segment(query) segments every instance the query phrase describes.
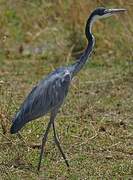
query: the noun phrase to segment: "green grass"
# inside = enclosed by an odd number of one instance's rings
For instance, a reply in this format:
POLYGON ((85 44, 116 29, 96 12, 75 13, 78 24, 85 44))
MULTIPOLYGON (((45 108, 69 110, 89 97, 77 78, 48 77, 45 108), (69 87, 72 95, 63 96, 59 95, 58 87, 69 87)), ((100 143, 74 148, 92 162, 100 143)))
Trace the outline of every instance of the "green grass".
MULTIPOLYGON (((131 16, 133 15, 132 0, 124 2, 117 0, 112 2, 79 0, 65 1, 61 1, 57 0, 56 3, 51 1, 7 1, 1 0, 0 5, 0 39, 0 120, 0 179, 28 179, 57 179, 61 180, 68 179, 74 180, 81 179, 132 179, 133 175, 133 71, 133 63, 132 59, 133 55, 133 40, 132 38, 133 28, 131 16), (46 147, 46 155, 42 162, 41 171, 37 174, 37 167, 40 150, 26 147, 17 136, 9 133, 12 118, 27 94, 36 83, 55 68, 59 66, 70 64, 74 61, 76 54, 83 50, 86 45, 84 33, 84 24, 90 11, 95 7, 104 5, 110 7, 124 7, 128 9, 128 13, 124 15, 107 19, 96 23, 94 27, 94 31, 96 39, 96 44, 94 52, 91 57, 90 61, 73 81, 68 96, 57 117, 56 126, 61 143, 70 163, 70 171, 68 171, 60 154, 53 141, 53 133, 51 129, 46 147)), ((23 136, 28 144, 37 143, 41 143, 41 138, 49 119, 48 115, 26 125, 21 131, 23 136)))

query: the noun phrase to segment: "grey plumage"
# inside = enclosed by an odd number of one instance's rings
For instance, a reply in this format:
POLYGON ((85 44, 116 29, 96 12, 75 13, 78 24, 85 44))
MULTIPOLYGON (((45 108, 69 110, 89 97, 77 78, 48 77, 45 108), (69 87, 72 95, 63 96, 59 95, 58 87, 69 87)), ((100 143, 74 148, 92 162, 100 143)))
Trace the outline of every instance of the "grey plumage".
POLYGON ((15 116, 13 120, 13 123, 10 130, 11 134, 16 133, 27 123, 44 115, 49 112, 51 112, 50 119, 44 135, 42 141, 41 151, 39 160, 38 169, 39 171, 41 163, 42 157, 42 156, 44 152, 44 148, 47 138, 48 133, 51 126, 52 124, 54 134, 54 138, 55 142, 61 153, 64 159, 67 166, 69 167, 69 165, 65 155, 63 152, 56 134, 55 127, 55 118, 59 109, 63 102, 67 94, 69 89, 70 83, 73 78, 82 68, 86 62, 89 56, 90 56, 94 46, 95 41, 91 31, 92 25, 95 20, 100 18, 107 17, 120 12, 124 12, 126 10, 124 9, 110 9, 100 8, 102 7, 95 9, 88 18, 85 30, 86 37, 88 41, 88 43, 87 47, 81 57, 75 63, 71 65, 66 67, 62 67, 57 69, 46 77, 41 80, 32 90, 27 97, 21 106, 18 112, 15 116))
POLYGON ((58 69, 39 82, 32 90, 27 97, 24 102, 21 106, 20 109, 16 115, 13 120, 13 124, 11 128, 11 133, 15 133, 19 131, 23 126, 25 124, 30 121, 40 117, 44 115, 54 108, 59 108, 61 105, 64 99, 67 94, 70 83, 71 77, 71 75, 67 69, 68 68, 60 68, 58 69))

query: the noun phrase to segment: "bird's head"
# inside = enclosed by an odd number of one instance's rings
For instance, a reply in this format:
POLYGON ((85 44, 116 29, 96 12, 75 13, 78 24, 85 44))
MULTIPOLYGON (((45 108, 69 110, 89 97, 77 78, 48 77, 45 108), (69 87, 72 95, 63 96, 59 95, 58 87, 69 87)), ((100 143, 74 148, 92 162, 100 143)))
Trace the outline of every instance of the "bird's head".
POLYGON ((122 13, 126 11, 126 9, 114 9, 116 8, 111 9, 107 9, 103 7, 99 7, 95 9, 90 15, 87 21, 86 27, 86 31, 85 29, 87 39, 89 39, 90 34, 91 32, 92 26, 95 21, 99 19, 105 18, 116 14, 122 13))
POLYGON ((97 8, 92 12, 90 17, 93 21, 99 19, 105 18, 116 14, 121 13, 126 11, 126 9, 107 9, 103 7, 99 7, 97 8))

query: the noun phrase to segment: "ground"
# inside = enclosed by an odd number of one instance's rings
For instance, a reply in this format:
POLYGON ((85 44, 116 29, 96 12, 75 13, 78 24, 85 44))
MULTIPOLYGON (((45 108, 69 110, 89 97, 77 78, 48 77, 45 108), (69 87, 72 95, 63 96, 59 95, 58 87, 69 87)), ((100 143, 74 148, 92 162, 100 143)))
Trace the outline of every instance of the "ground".
POLYGON ((133 175, 133 59, 132 61, 133 53, 133 27, 131 18, 133 14, 132 1, 130 0, 125 1, 115 0, 111 3, 103 0, 96 1, 82 0, 62 1, 58 0, 55 2, 49 1, 21 1, 11 0, 6 2, 1 0, 0 4, 0 36, 1 40, 0 45, 0 142, 0 179, 57 179, 61 180, 66 179, 70 179, 74 180, 81 179, 132 179, 133 175), (53 133, 51 129, 46 147, 46 155, 43 159, 40 174, 37 173, 37 167, 40 150, 29 146, 42 142, 41 139, 49 119, 49 114, 26 125, 21 131, 27 145, 22 142, 17 136, 9 133, 12 118, 27 94, 36 83, 44 76, 57 67, 70 64, 77 58, 84 49, 87 44, 84 33, 84 28, 87 17, 93 8, 103 5, 107 7, 123 7, 128 9, 127 13, 105 19, 96 23, 93 29, 96 40, 96 45, 93 54, 81 72, 76 76, 71 85, 70 91, 56 119, 56 127, 60 141, 68 159, 70 164, 69 172, 58 150, 53 141, 53 133))

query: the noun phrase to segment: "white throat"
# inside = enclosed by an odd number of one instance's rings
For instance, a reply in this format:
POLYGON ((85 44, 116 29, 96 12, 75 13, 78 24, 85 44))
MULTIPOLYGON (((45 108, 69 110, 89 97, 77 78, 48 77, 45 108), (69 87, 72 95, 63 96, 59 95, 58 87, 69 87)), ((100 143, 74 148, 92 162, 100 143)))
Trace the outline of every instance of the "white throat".
POLYGON ((96 15, 93 17, 92 18, 90 25, 90 34, 92 31, 92 26, 95 21, 101 19, 108 17, 112 15, 111 13, 108 13, 101 16, 97 15, 96 15))

